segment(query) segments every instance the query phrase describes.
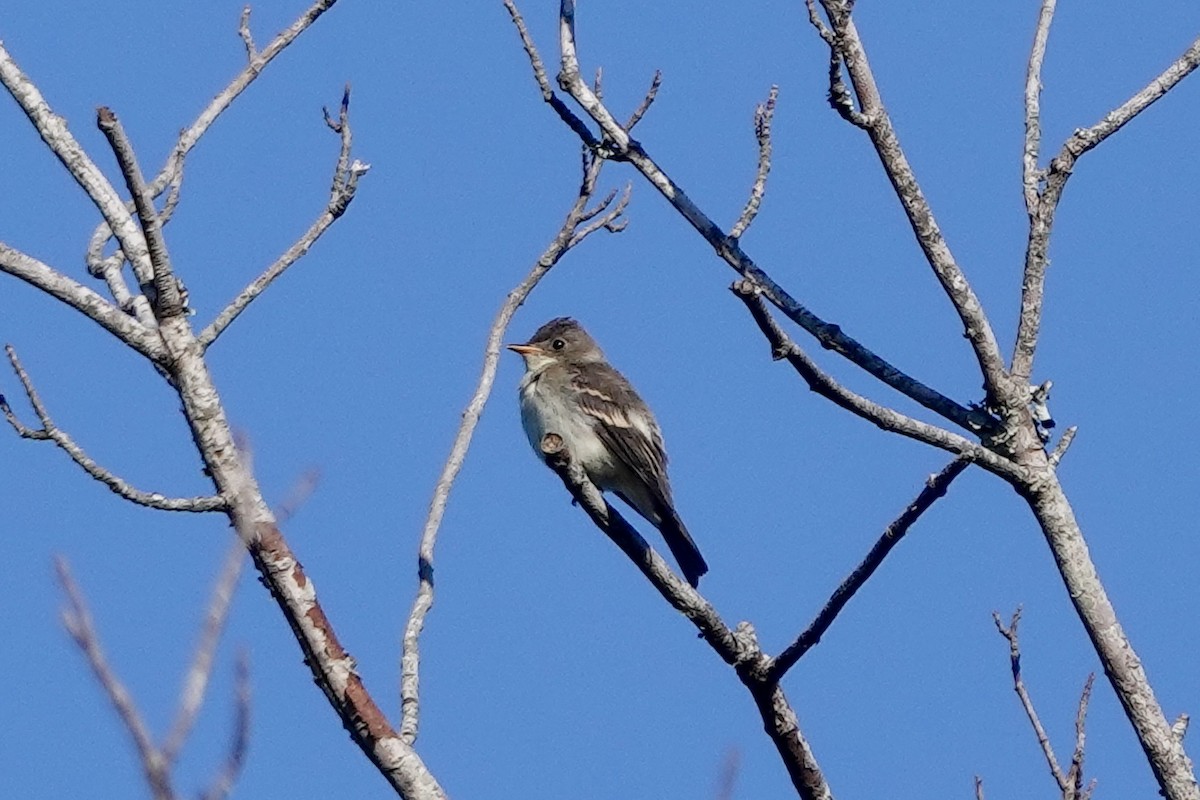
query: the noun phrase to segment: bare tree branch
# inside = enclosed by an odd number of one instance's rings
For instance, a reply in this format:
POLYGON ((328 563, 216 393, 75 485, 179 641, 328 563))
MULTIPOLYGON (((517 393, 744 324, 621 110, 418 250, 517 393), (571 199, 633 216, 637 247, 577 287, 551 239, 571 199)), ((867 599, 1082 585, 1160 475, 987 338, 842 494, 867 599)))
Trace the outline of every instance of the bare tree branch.
MULTIPOLYGON (((600 142, 584 123, 558 96, 551 87, 544 66, 523 19, 512 0, 504 0, 504 4, 521 38, 525 50, 529 58, 544 101, 551 107, 565 124, 573 130, 589 150, 595 150, 600 146, 600 142)), ((646 109, 642 109, 642 114, 649 106, 649 102, 644 102, 646 109)), ((638 118, 636 112, 632 119, 635 123, 638 118)))
POLYGON ((233 321, 284 272, 306 254, 313 245, 344 213, 356 194, 358 181, 370 168, 368 164, 350 159, 352 136, 348 113, 350 93, 348 86, 343 95, 338 120, 333 120, 326 109, 325 118, 328 127, 340 136, 341 143, 328 202, 322 213, 299 239, 219 313, 213 321, 198 334, 197 338, 201 346, 205 348, 212 344, 233 321))
POLYGON ((52 420, 12 346, 8 344, 5 349, 9 360, 41 424, 42 429, 32 429, 20 422, 4 397, 0 394, 0 412, 21 438, 51 441, 68 454, 73 461, 92 477, 123 498, 139 505, 166 511, 202 512, 223 511, 229 506, 222 496, 209 496, 186 498, 170 498, 158 493, 147 492, 139 490, 95 462, 68 434, 57 427, 52 420))
MULTIPOLYGON (((0 270, 30 284, 87 316, 133 349, 155 362, 161 362, 166 356, 166 351, 156 332, 129 315, 94 291, 42 262, 5 244, 0 242, 0 270)), ((128 300, 130 296, 126 289, 124 297, 128 300)), ((116 296, 118 303, 122 302, 121 296, 116 296)))
POLYGON ((985 800, 985 797, 983 787, 983 779, 977 775, 974 778, 974 782, 975 796, 976 800, 985 800))
POLYGON ((1033 467, 1023 479, 1009 480, 1028 503, 1046 537, 1068 593, 1162 789, 1169 800, 1200 800, 1200 791, 1185 751, 1174 739, 1143 668, 1123 630, 1102 585, 1069 502, 1046 459, 1027 408, 1030 369, 1041 316, 1046 247, 1055 206, 1076 159, 1112 133, 1181 80, 1200 62, 1200 39, 1162 75, 1097 126, 1072 135, 1047 172, 1039 210, 1031 226, 1022 295, 1021 316, 1011 374, 1006 372, 986 317, 945 243, 903 153, 885 110, 850 13, 851 4, 840 0, 819 0, 831 22, 839 50, 868 125, 870 137, 930 263, 964 323, 981 368, 989 396, 1006 421, 1004 433, 988 438, 998 449, 1033 467))
POLYGON ((667 602, 690 621, 713 650, 727 663, 734 667, 739 679, 751 694, 768 735, 776 747, 795 787, 803 800, 832 800, 832 793, 801 730, 795 713, 778 683, 771 680, 768 671, 770 659, 762 651, 751 624, 743 622, 732 632, 708 601, 676 574, 635 529, 608 503, 580 465, 574 461, 559 435, 549 432, 540 443, 548 464, 560 478, 571 495, 598 528, 625 553, 667 602))
POLYGON ((1067 774, 1067 781, 1072 797, 1068 800, 1084 800, 1091 792, 1091 786, 1085 790, 1083 783, 1083 768, 1086 740, 1086 715, 1093 687, 1095 675, 1091 672, 1087 678, 1079 700, 1075 724, 1075 746, 1073 751, 1072 762, 1067 774))
POLYGON ((67 561, 61 557, 55 557, 56 573, 69 605, 62 613, 63 623, 87 659, 94 675, 117 712, 135 745, 144 774, 155 800, 173 800, 176 796, 171 784, 169 766, 156 747, 131 695, 112 670, 108 663, 95 630, 91 615, 81 591, 71 573, 67 561))
POLYGON ((831 107, 845 120, 856 127, 866 130, 870 120, 854 106, 854 98, 843 78, 843 62, 840 52, 838 38, 821 17, 817 9, 815 0, 806 0, 806 6, 809 22, 829 48, 828 78, 829 82, 828 99, 831 107))
POLYGON ((755 134, 759 149, 756 177, 746 204, 741 214, 731 230, 730 237, 738 240, 751 225, 759 210, 765 191, 767 179, 771 165, 771 126, 778 94, 778 85, 773 85, 769 92, 768 99, 757 107, 755 113, 755 134))
MULTIPOLYGON (((166 163, 149 186, 150 194, 156 198, 175 181, 181 180, 182 161, 217 119, 248 86, 255 80, 265 67, 323 14, 335 5, 338 0, 317 0, 285 29, 281 32, 263 49, 248 56, 248 63, 221 92, 214 97, 190 126, 182 131, 166 163)), ((106 221, 93 232, 89 252, 100 252, 108 238, 113 235, 106 221)), ((245 6, 239 19, 239 37, 251 49, 254 43, 249 30, 249 6, 245 6)), ((115 259, 118 266, 125 257, 120 250, 108 258, 115 259)))
POLYGON ((1025 110, 1025 132, 1023 158, 1023 181, 1024 195, 1027 212, 1031 215, 1035 213, 1039 202, 1040 186, 1043 177, 1039 167, 1039 155, 1041 140, 1040 113, 1040 96, 1042 89, 1041 73, 1047 46, 1049 31, 1056 5, 1056 0, 1042 0, 1041 6, 1033 43, 1028 63, 1024 96, 1025 110))
POLYGON ((657 94, 662 82, 662 74, 660 70, 656 70, 649 88, 642 101, 632 114, 625 124, 625 130, 630 131, 637 125, 651 106, 656 98, 657 94))
POLYGON ((800 636, 771 662, 769 672, 773 680, 781 680, 788 670, 809 650, 818 643, 849 601, 874 573, 889 553, 924 513, 939 499, 945 495, 950 485, 969 465, 969 460, 961 458, 952 461, 938 473, 927 478, 925 487, 894 521, 890 523, 862 561, 834 592, 821 611, 800 636))
POLYGON ((183 296, 174 275, 162 230, 162 224, 152 197, 146 185, 132 145, 119 120, 110 108, 102 107, 98 110, 97 121, 98 127, 108 140, 115 155, 133 201, 141 226, 152 268, 153 296, 151 305, 157 318, 184 314, 183 296))
POLYGON ((813 391, 882 429, 900 434, 977 462, 996 474, 1014 479, 1020 476, 1022 467, 984 447, 961 436, 876 403, 844 387, 821 369, 774 321, 763 302, 761 288, 746 279, 734 283, 730 290, 745 304, 771 346, 773 359, 787 359, 813 391))
MULTIPOLYGON (((1200 38, 1198 36, 1181 56, 1141 90, 1090 128, 1076 130, 1039 178, 1045 183, 1039 186, 1035 203, 1029 212, 1030 224, 1025 261, 1019 325, 1014 348, 1011 371, 1014 383, 1025 384, 1029 382, 1040 331, 1049 244, 1057 208, 1068 180, 1078 159, 1117 131, 1169 91, 1200 65, 1200 38)), ((1047 11, 1044 5, 1039 20, 1039 32, 1047 11)), ((1027 182, 1026 196, 1029 203, 1027 182)), ((1052 6, 1050 0, 1043 1, 1052 6)))
POLYGON ((1021 670, 1021 655, 1017 630, 1022 610, 1019 606, 1014 613, 1008 626, 1004 625, 998 613, 993 611, 993 620, 998 632, 1008 641, 1010 648, 1010 661, 1014 687, 1032 727, 1052 775, 1061 791, 1066 793, 1070 790, 1071 784, 1061 770, 1048 737, 1040 721, 1024 683, 1021 670))
POLYGON ((862 122, 907 217, 918 244, 961 320, 990 394, 1006 400, 1012 393, 998 343, 983 308, 944 239, 932 210, 903 151, 880 94, 865 51, 851 16, 850 5, 842 0, 821 0, 835 37, 837 52, 845 66, 861 110, 862 122))
MULTIPOLYGON (((319 603, 314 583, 305 573, 284 538, 241 449, 236 442, 198 340, 185 313, 154 318, 145 296, 135 297, 139 318, 149 329, 156 325, 166 357, 157 364, 178 395, 195 445, 229 519, 250 552, 255 565, 297 639, 314 679, 358 747, 405 800, 443 800, 445 794, 418 754, 400 738, 368 692, 319 603)), ((0 47, 0 82, 12 93, 45 140, 88 193, 114 233, 144 291, 154 272, 145 238, 119 196, 66 130, 65 123, 51 112, 38 91, 0 47)), ((327 0, 316 4, 256 57, 239 78, 222 92, 180 140, 173 152, 182 157, 221 111, 249 83, 266 62, 334 3, 327 0)), ((367 167, 354 161, 340 182, 342 194, 329 208, 337 215, 344 211, 357 179, 367 167)), ((155 196, 176 179, 176 168, 170 163, 148 189, 155 196)), ((342 125, 343 145, 348 148, 349 131, 342 125)))
POLYGON ((435 486, 422 534, 418 557, 418 591, 404 631, 400 690, 402 714, 400 737, 409 744, 415 742, 418 734, 420 711, 419 701, 420 635, 434 599, 434 549, 451 490, 465 460, 475 429, 492 390, 504 336, 515 312, 547 273, 574 247, 590 234, 602 228, 612 231, 619 230, 617 219, 623 214, 629 199, 630 188, 626 189, 620 201, 612 207, 615 194, 611 193, 594 208, 588 210, 604 161, 583 152, 583 173, 575 201, 554 238, 522 281, 509 293, 491 326, 485 346, 481 373, 475 390, 464 412, 449 455, 435 486))
POLYGON ((1069 449, 1078 431, 1078 426, 1071 426, 1065 431, 1056 444, 1054 449, 1048 458, 1048 462, 1051 467, 1056 468, 1069 449))
POLYGON ((239 36, 242 40, 246 50, 247 58, 248 62, 253 63, 257 57, 258 53, 250 27, 251 5, 245 5, 239 19, 238 32, 239 36))
POLYGON ((249 659, 248 653, 243 649, 239 654, 236 664, 235 685, 234 723, 228 752, 220 770, 209 788, 202 796, 203 800, 224 800, 228 796, 241 773, 244 766, 249 744, 251 709, 251 693, 249 659))
POLYGON ((164 760, 169 764, 176 760, 191 731, 205 696, 217 647, 226 624, 235 589, 246 560, 245 544, 235 538, 228 549, 218 574, 206 612, 204 624, 185 678, 175 718, 161 748, 164 760))
MULTIPOLYGON (((574 3, 564 0, 560 6, 560 45, 564 62, 558 83, 599 124, 605 143, 596 150, 600 155, 631 163, 701 235, 724 261, 740 274, 760 286, 765 297, 827 348, 835 351, 889 386, 967 430, 981 432, 994 429, 996 422, 982 409, 965 407, 905 374, 846 334, 837 326, 825 322, 803 306, 782 288, 743 251, 737 241, 726 235, 649 156, 640 143, 630 137, 581 77, 574 44, 574 3)), ((518 22, 518 29, 544 97, 549 90, 540 57, 522 22, 518 22)), ((598 148, 596 138, 581 124, 571 126, 589 148, 598 148)), ((520 19, 510 0, 504 2, 517 23, 520 19)))
MULTIPOLYGON (((53 111, 35 84, 23 73, 0 42, 0 82, 20 106, 43 140, 92 201, 120 242, 129 260, 140 287, 149 284, 153 277, 150 260, 144 237, 115 189, 69 131, 65 120, 53 111)), ((155 319, 145 299, 136 295, 132 297, 133 311, 140 322, 150 328, 155 327, 155 319)))
MULTIPOLYGON (((585 131, 585 140, 599 156, 631 163, 738 273, 758 286, 764 296, 827 347, 834 349, 875 377, 983 439, 988 446, 977 451, 980 458, 999 457, 985 466, 1005 478, 1025 499, 1048 540, 1066 588, 1159 781, 1170 800, 1200 800, 1200 794, 1185 752, 1175 739, 1099 579, 1071 506, 1055 475, 1029 413, 1029 382, 1013 380, 1005 365, 986 315, 940 232, 885 111, 846 0, 819 0, 830 22, 827 29, 842 63, 830 67, 831 83, 841 80, 843 65, 859 105, 860 123, 865 126, 929 263, 959 315, 984 378, 987 392, 984 405, 968 409, 905 375, 804 308, 774 282, 707 216, 626 132, 582 78, 575 46, 575 2, 560 0, 559 41, 562 63, 557 82, 599 127, 603 142, 595 148, 595 137, 585 131), (1003 420, 991 416, 993 408, 1003 420)), ((875 411, 855 395, 841 395, 842 402, 860 414, 875 411)), ((526 33, 521 37, 533 63, 536 53, 526 33)), ((1054 180, 1055 161, 1046 182, 1054 180)))

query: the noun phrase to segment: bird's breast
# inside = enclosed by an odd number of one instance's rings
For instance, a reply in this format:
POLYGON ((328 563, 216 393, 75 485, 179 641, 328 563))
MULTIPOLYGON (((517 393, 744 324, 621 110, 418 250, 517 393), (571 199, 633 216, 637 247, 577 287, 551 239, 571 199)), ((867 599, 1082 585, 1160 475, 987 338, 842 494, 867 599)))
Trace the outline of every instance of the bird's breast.
POLYGON ((546 459, 540 445, 546 434, 553 433, 562 437, 564 445, 574 459, 584 467, 591 479, 599 484, 607 483, 605 479, 613 469, 612 457, 595 432, 593 420, 583 412, 568 389, 552 385, 538 374, 528 373, 520 384, 519 393, 522 423, 531 447, 538 458, 546 459))

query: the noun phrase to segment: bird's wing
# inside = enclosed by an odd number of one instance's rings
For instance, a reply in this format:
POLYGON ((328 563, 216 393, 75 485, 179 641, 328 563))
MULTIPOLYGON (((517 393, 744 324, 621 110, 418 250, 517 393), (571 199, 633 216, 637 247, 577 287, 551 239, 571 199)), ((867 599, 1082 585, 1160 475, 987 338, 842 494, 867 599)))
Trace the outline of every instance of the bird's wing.
POLYGON ((590 364, 574 376, 573 385, 581 409, 593 419, 596 433, 608 448, 651 492, 658 504, 670 509, 672 502, 666 469, 667 459, 659 426, 647 406, 617 371, 605 364, 590 364), (604 379, 598 381, 588 380, 594 375, 604 379), (596 384, 605 386, 602 391, 596 384))

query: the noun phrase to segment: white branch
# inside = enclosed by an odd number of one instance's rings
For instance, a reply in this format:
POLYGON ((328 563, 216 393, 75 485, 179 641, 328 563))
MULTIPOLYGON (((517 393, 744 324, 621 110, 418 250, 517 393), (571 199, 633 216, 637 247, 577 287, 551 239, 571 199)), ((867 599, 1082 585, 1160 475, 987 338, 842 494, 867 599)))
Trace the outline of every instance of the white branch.
MULTIPOLYGON (((20 106, 43 140, 89 197, 117 237, 131 264, 139 284, 144 286, 153 280, 153 272, 146 243, 141 231, 115 189, 69 131, 65 120, 54 112, 30 78, 21 70, 0 42, 0 82, 20 106)), ((154 317, 144 298, 133 296, 134 310, 139 320, 148 327, 155 327, 154 317)))
POLYGON ((23 386, 30 403, 42 425, 42 429, 33 429, 26 426, 17 418, 5 398, 0 394, 0 411, 9 423, 22 438, 34 440, 50 440, 67 453, 73 461, 92 477, 104 484, 116 494, 136 504, 167 511, 202 512, 221 511, 229 507, 225 498, 218 496, 207 496, 187 498, 170 498, 158 493, 146 492, 135 488, 125 481, 99 465, 63 431, 54 424, 11 345, 6 350, 10 363, 23 386))
POLYGON ((166 356, 166 351, 156 331, 144 325, 92 290, 33 257, 0 242, 0 270, 28 283, 87 316, 110 332, 120 340, 153 361, 162 361, 166 356))
POLYGON ((232 322, 284 272, 306 254, 313 245, 344 213, 355 196, 359 179, 369 171, 369 165, 357 160, 350 161, 352 134, 348 116, 349 92, 348 86, 343 96, 338 120, 334 120, 325 112, 326 123, 342 140, 334 172, 330 195, 326 207, 321 214, 298 240, 224 308, 213 321, 198 334, 197 338, 202 348, 208 348, 232 322))
MULTIPOLYGON (((166 163, 149 186, 150 194, 156 198, 170 185, 181 178, 182 161, 217 119, 248 86, 253 82, 269 63, 285 49, 318 18, 333 6, 338 0, 317 0, 288 27, 280 33, 264 48, 248 55, 248 63, 228 85, 212 99, 192 124, 182 132, 166 163)), ((101 223, 93 234, 89 251, 100 252, 111 233, 108 223, 101 223)), ((243 9, 239 22, 239 36, 248 48, 253 48, 253 40, 249 31, 249 6, 243 9)), ((119 264, 125 256, 119 251, 108 258, 119 264)), ((164 222, 170 216, 164 208, 164 222)))

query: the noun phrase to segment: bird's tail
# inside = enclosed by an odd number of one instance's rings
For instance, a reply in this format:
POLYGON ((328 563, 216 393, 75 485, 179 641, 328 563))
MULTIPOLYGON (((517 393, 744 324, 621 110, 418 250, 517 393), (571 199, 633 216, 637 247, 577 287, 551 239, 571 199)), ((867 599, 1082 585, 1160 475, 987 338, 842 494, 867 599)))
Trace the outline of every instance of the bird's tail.
POLYGON ((658 527, 686 580, 692 587, 696 587, 701 576, 708 572, 708 566, 685 526, 673 508, 667 508, 661 515, 662 521, 658 527))

